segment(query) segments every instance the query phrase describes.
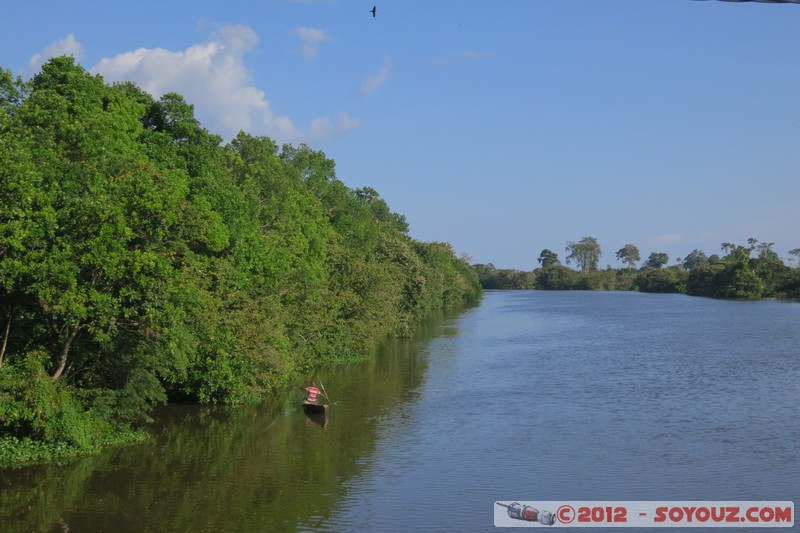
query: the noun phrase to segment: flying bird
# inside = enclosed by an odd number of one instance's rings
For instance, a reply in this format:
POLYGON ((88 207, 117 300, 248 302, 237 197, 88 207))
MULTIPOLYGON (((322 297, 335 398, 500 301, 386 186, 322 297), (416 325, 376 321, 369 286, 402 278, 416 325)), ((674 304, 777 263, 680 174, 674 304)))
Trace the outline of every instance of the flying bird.
POLYGON ((377 17, 376 16, 376 6, 372 6, 374 7, 369 11, 372 13, 373 18, 377 17))

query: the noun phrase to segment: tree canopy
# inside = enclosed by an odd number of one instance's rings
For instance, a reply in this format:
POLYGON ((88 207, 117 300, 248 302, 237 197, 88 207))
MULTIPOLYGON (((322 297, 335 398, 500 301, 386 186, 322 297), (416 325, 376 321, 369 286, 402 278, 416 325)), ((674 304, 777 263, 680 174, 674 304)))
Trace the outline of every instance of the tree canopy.
POLYGON ((436 310, 479 300, 482 295, 476 272, 445 243, 424 243, 410 238, 404 216, 393 212, 374 188, 350 189, 336 177, 334 161, 305 145, 278 147, 273 140, 242 133, 224 146, 220 137, 205 130, 181 95, 171 93, 156 99, 129 82, 109 85, 64 56, 50 60, 30 82, 12 78, 9 71, 0 71, 0 395, 0 434, 13 438, 86 447, 105 438, 113 428, 146 418, 151 407, 170 398, 203 402, 245 402, 268 396, 322 363, 363 358, 386 335, 407 335, 418 320, 436 310))
POLYGON ((659 269, 666 265, 669 261, 669 258, 667 254, 662 252, 652 252, 643 266, 645 268, 655 269, 659 269))
POLYGON ((549 249, 543 249, 540 254, 538 261, 540 265, 544 268, 559 265, 561 264, 557 254, 549 249))
POLYGON ((583 272, 587 272, 597 270, 599 260, 602 255, 601 249, 596 237, 584 237, 578 242, 569 242, 565 248, 569 253, 566 259, 567 264, 576 263, 579 269, 583 272))
POLYGON ((616 252, 617 259, 627 264, 628 268, 634 268, 636 262, 640 261, 640 253, 638 247, 632 244, 626 244, 625 246, 616 252))
MULTIPOLYGON (((531 272, 496 268, 493 264, 473 266, 478 273, 482 286, 487 289, 593 290, 633 290, 645 292, 685 293, 690 295, 737 299, 754 299, 767 297, 800 298, 800 268, 789 268, 772 248, 775 244, 750 237, 747 244, 722 243, 721 248, 727 254, 721 259, 716 253, 708 256, 702 251, 695 249, 682 260, 678 259, 674 266, 667 266, 669 258, 665 252, 653 252, 638 271, 633 269, 633 262, 639 259, 638 247, 629 243, 615 253, 617 258, 627 263, 624 269, 612 269, 609 265, 605 270, 587 269, 583 262, 578 261, 583 245, 591 249, 600 248, 595 238, 585 238, 578 243, 569 242, 566 249, 576 254, 567 261, 577 263, 578 271, 561 265, 555 253, 548 249, 542 250, 538 259, 541 266, 531 272)), ((794 255, 800 255, 800 248, 788 251, 794 255)))

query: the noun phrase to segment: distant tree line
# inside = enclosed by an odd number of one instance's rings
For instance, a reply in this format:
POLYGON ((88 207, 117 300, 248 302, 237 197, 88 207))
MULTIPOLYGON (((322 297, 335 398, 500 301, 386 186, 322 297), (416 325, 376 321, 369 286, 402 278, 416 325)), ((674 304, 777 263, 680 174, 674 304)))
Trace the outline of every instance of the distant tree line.
MULTIPOLYGON (((629 243, 615 253, 616 258, 625 264, 624 268, 597 268, 603 251, 595 237, 585 237, 579 241, 567 243, 565 263, 576 265, 576 269, 562 265, 557 253, 547 249, 542 250, 538 259, 539 266, 530 272, 496 268, 491 264, 474 266, 485 289, 597 290, 615 290, 666 293, 679 293, 725 299, 800 298, 800 269, 787 266, 772 249, 774 244, 750 238, 746 245, 722 243, 722 257, 716 254, 708 256, 702 251, 696 249, 672 266, 667 266, 670 258, 663 252, 652 253, 637 270, 636 265, 641 259, 638 247, 629 243)), ((792 249, 789 253, 800 258, 800 249, 792 249)))
POLYGON ((50 60, 29 83, 0 68, 0 461, 23 460, 65 449, 86 450, 119 437, 147 417, 153 405, 170 400, 235 403, 255 401, 293 383, 320 364, 363 358, 386 335, 408 336, 417 321, 434 311, 480 300, 482 293, 476 272, 446 244, 413 240, 403 215, 395 214, 373 188, 350 189, 335 176, 333 161, 306 146, 277 145, 270 139, 241 133, 228 144, 199 125, 191 106, 175 93, 156 99, 130 82, 108 85, 65 57, 50 60))

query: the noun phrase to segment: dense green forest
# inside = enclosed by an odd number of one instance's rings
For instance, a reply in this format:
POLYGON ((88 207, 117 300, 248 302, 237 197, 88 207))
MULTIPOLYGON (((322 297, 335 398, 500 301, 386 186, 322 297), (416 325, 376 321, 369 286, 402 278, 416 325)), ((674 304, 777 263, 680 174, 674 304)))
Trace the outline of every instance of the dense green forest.
MULTIPOLYGON (((800 298, 800 269, 787 266, 772 249, 773 243, 761 242, 754 238, 748 239, 748 244, 721 243, 722 258, 715 254, 708 256, 701 250, 694 250, 683 259, 677 259, 674 265, 668 267, 669 257, 664 252, 652 253, 639 269, 635 264, 641 260, 638 247, 629 243, 616 252, 616 258, 627 265, 623 268, 597 268, 603 251, 595 237, 585 237, 579 241, 567 243, 565 251, 570 252, 564 260, 569 264, 575 263, 577 270, 561 264, 557 253, 547 249, 542 250, 538 259, 539 267, 531 271, 497 268, 491 264, 473 264, 485 289, 599 290, 614 290, 662 293, 679 293, 725 299, 800 298)), ((800 256, 800 248, 788 251, 793 255, 800 256)))
POLYGON ((336 177, 332 160, 305 145, 279 147, 273 140, 241 133, 227 145, 200 125, 191 106, 175 93, 156 99, 131 83, 107 84, 65 56, 50 61, 28 82, 0 69, 0 436, 0 461, 47 459, 142 435, 134 431, 156 404, 172 400, 212 403, 252 403, 295 383, 319 365, 361 359, 387 335, 408 335, 415 323, 433 311, 480 300, 482 292, 476 271, 447 244, 412 240, 404 216, 392 212, 374 188, 351 189, 336 177))

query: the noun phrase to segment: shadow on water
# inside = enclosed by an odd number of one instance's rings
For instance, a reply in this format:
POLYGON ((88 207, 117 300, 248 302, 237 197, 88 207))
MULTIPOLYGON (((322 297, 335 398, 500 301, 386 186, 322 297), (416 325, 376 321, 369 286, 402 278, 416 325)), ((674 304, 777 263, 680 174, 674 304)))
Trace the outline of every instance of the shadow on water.
POLYGON ((367 457, 374 451, 376 420, 409 398, 422 382, 427 363, 416 349, 441 332, 446 315, 440 315, 422 324, 413 338, 387 341, 366 364, 323 370, 324 382, 333 402, 329 415, 323 419, 305 416, 300 406, 301 392, 290 394, 268 405, 231 408, 173 404, 157 410, 149 442, 115 449, 67 463, 0 471, 0 530, 8 533, 66 531, 292 531, 299 525, 325 522, 345 489, 344 481, 358 474, 367 457))

